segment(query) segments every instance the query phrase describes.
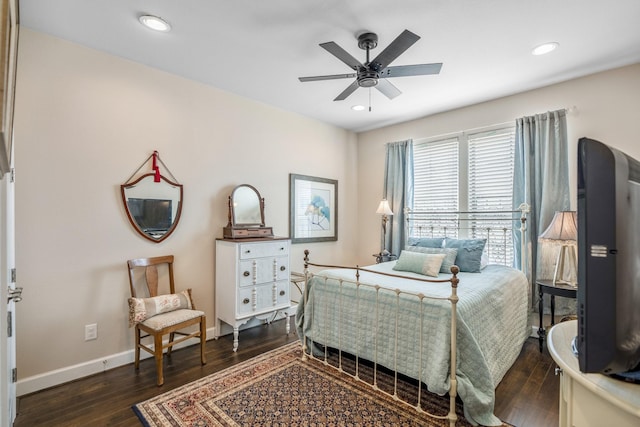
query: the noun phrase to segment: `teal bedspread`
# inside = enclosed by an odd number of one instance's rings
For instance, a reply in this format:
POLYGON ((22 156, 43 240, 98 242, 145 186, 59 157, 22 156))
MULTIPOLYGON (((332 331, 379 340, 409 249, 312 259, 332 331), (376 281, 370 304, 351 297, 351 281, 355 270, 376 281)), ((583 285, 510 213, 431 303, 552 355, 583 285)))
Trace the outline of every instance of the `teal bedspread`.
MULTIPOLYGON (((416 296, 422 294, 428 297, 445 298, 451 294, 450 283, 427 283, 386 276, 368 272, 360 272, 360 287, 355 284, 355 269, 330 269, 313 276, 308 285, 308 300, 299 304, 296 319, 299 334, 318 344, 336 348, 423 381, 431 392, 443 395, 449 391, 451 302, 447 301, 416 296), (379 285, 377 292, 373 285, 379 285)), ((509 267, 489 265, 479 273, 459 273, 457 315, 457 366, 458 394, 464 403, 465 417, 471 422, 487 426, 501 425, 500 420, 494 416, 495 388, 519 355, 523 344, 529 333, 527 324, 528 304, 528 283, 523 273, 509 267)), ((394 261, 366 268, 397 274, 392 268, 394 261)), ((410 273, 401 273, 408 277, 426 277, 410 273)), ((439 279, 447 279, 451 275, 441 274, 439 279)))

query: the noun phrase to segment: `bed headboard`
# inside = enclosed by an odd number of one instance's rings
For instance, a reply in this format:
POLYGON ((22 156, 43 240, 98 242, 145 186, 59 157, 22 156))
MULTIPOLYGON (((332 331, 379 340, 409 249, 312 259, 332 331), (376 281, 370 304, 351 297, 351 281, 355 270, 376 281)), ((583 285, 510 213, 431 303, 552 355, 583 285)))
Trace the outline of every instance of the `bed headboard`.
MULTIPOLYGON (((454 212, 446 211, 422 211, 405 209, 406 227, 406 242, 408 246, 413 239, 445 237, 462 239, 471 238, 486 238, 485 253, 488 258, 489 263, 512 266, 514 254, 514 235, 520 235, 521 254, 526 254, 526 220, 529 210, 529 206, 523 202, 517 210, 507 211, 473 211, 466 212, 458 211, 454 212)), ((525 261, 527 257, 522 257, 523 261, 522 270, 527 272, 525 261)))

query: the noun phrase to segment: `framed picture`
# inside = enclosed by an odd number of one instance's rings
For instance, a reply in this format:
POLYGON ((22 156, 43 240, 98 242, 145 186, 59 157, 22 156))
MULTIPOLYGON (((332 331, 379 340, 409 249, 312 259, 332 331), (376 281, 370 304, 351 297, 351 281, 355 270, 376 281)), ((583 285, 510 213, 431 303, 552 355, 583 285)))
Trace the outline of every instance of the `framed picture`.
POLYGON ((292 243, 305 243, 329 241, 337 241, 338 235, 338 184, 337 180, 328 179, 294 174, 290 174, 290 236, 292 243))

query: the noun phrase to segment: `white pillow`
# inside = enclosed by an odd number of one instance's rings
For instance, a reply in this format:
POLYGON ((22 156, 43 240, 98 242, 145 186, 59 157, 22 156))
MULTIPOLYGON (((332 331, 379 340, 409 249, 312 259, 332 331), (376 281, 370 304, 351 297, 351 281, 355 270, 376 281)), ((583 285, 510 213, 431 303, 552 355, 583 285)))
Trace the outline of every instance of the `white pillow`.
POLYGON ((489 263, 489 258, 486 252, 484 251, 483 251, 480 262, 481 262, 480 270, 481 268, 481 270, 485 268, 489 263))

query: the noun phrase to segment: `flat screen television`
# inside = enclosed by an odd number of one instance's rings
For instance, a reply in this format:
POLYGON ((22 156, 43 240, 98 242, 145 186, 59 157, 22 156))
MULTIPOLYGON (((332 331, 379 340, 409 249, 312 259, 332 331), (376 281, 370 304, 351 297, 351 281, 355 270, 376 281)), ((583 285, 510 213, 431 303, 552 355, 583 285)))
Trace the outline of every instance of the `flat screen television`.
POLYGON ((577 300, 578 330, 574 346, 577 351, 580 370, 585 373, 600 373, 619 377, 632 381, 640 378, 640 168, 640 162, 620 151, 593 139, 581 138, 578 144, 577 216, 578 234, 578 283, 577 300))
POLYGON ((127 200, 129 211, 137 225, 146 233, 160 233, 167 232, 170 228, 172 224, 172 200, 133 198, 128 198, 127 200))

